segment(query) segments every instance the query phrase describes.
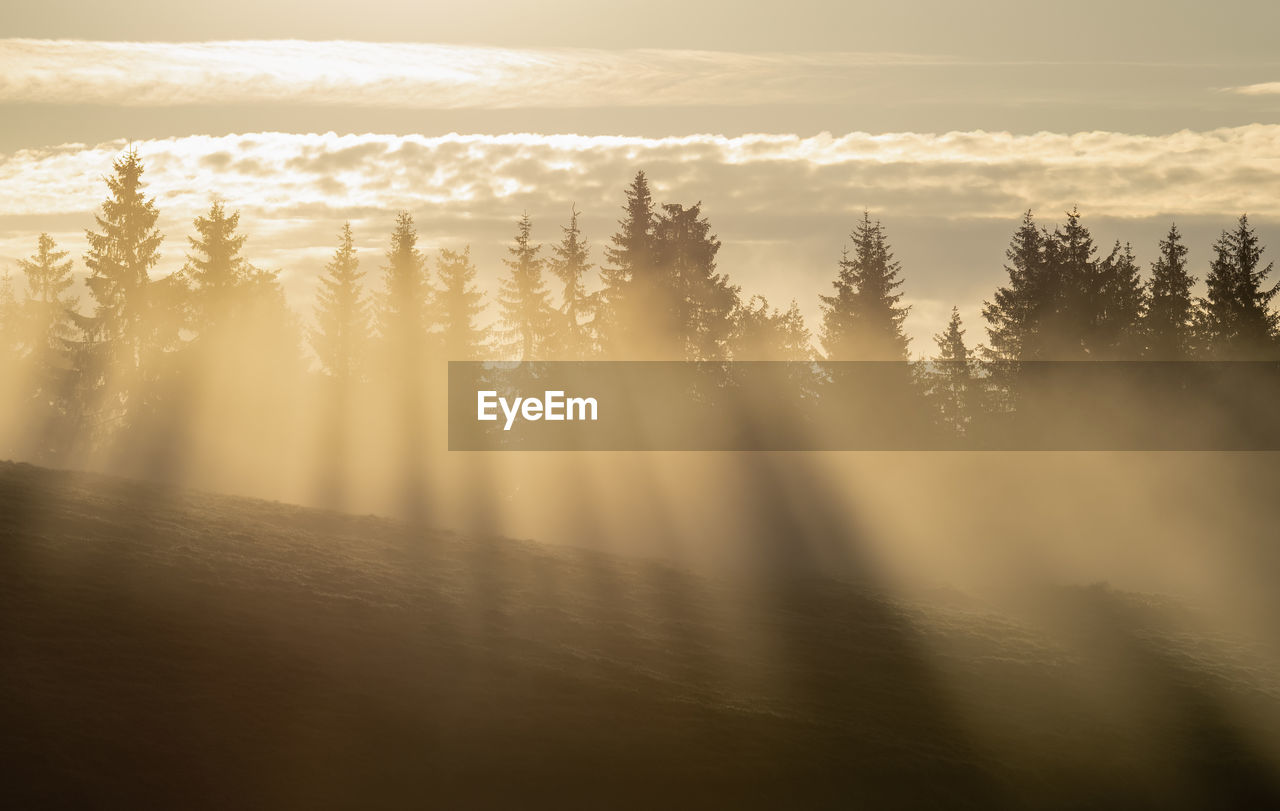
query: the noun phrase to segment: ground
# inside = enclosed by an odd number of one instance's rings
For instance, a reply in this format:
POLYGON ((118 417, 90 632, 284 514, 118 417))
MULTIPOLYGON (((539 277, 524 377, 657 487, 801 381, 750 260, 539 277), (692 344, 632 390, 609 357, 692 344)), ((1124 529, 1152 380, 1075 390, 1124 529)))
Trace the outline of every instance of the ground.
POLYGON ((164 487, 151 483, 0 462, 0 778, 15 807, 241 808, 394 807, 1082 807, 1280 807, 1280 688, 1265 653, 1231 637, 1192 633, 1184 608, 1162 599, 1101 588, 1067 588, 1022 613, 950 590, 906 600, 860 584, 789 575, 739 582, 686 572, 656 563, 500 538, 465 538, 394 522, 164 487))

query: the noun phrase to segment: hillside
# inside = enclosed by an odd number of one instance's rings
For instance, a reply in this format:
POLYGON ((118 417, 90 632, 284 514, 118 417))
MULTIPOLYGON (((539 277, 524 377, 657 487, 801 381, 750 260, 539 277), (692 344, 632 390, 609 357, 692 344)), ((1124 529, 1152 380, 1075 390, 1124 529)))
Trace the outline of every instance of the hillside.
POLYGON ((1265 654, 1235 639, 1191 632, 1186 610, 1157 599, 1099 588, 1063 589, 1034 611, 1009 612, 956 592, 910 601, 851 584, 811 578, 746 583, 715 580, 652 563, 513 540, 464 538, 399 523, 0 462, 0 771, 13 807, 660 807, 969 806, 1077 806, 1095 801, 1134 806, 1280 806, 1280 683, 1265 654))

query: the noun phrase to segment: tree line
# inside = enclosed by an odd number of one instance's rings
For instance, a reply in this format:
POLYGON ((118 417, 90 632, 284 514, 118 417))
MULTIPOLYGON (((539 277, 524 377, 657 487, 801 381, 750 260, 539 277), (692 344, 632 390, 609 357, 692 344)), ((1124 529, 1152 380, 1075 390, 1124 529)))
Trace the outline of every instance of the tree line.
MULTIPOLYGON (((162 244, 156 200, 146 195, 142 160, 132 151, 116 160, 85 251, 87 301, 74 292, 71 254, 42 233, 31 256, 18 264, 26 284, 21 296, 7 277, 0 291, 0 335, 9 379, 20 381, 16 454, 54 461, 120 443, 144 430, 155 449, 182 436, 182 417, 202 408, 246 424, 284 402, 286 390, 309 380, 339 399, 361 386, 381 386, 401 403, 406 421, 425 406, 423 369, 444 360, 910 360, 902 275, 883 224, 866 212, 856 224, 821 308, 816 343, 794 299, 786 310, 743 292, 716 263, 720 244, 700 204, 656 203, 643 170, 626 187, 623 214, 597 265, 574 208, 554 245, 536 244, 529 216, 518 218, 496 297, 498 322, 484 325, 485 298, 469 248, 424 255, 411 214, 399 212, 376 278, 358 253, 350 224, 343 224, 319 282, 310 327, 289 310, 277 274, 248 262, 238 214, 216 199, 194 222, 181 271, 153 279, 162 244)), ((1006 280, 983 305, 987 342, 971 348, 957 309, 937 341, 931 364, 916 367, 910 384, 928 399, 941 422, 960 432, 976 409, 1012 386, 998 371, 1007 362, 1050 360, 1268 360, 1280 358, 1280 322, 1262 246, 1246 215, 1216 240, 1199 297, 1181 233, 1171 225, 1145 278, 1129 243, 1100 251, 1076 209, 1060 225, 1045 226, 1026 212, 1006 249, 1006 280)))

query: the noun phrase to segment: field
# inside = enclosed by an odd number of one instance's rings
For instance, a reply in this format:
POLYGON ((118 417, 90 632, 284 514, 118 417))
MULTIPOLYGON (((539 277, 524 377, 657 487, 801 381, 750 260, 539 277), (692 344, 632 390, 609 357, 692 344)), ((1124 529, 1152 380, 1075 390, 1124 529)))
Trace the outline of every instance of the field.
POLYGON ((370 516, 351 516, 101 476, 0 462, 0 770, 7 807, 247 808, 388 807, 1081 807, 1280 807, 1280 676, 1267 664, 1276 651, 1196 629, 1194 610, 1157 597, 1094 587, 1064 587, 1021 611, 948 589, 908 599, 855 583, 785 575, 729 580, 681 571, 659 563, 503 538, 466 538, 370 516))

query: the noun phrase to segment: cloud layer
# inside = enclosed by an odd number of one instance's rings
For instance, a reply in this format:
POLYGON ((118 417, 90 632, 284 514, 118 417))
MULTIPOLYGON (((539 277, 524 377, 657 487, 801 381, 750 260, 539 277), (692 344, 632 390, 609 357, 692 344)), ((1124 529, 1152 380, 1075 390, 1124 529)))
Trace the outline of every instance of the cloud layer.
MULTIPOLYGON (((647 169, 661 190, 679 198, 712 199, 737 214, 786 215, 870 208, 890 214, 965 218, 1008 217, 1028 208, 1055 210, 1077 204, 1095 216, 1142 217, 1158 214, 1229 215, 1245 211, 1266 216, 1280 216, 1280 199, 1272 193, 1280 174, 1280 125, 1251 126, 1153 137, 1105 132, 1020 135, 980 132, 819 135, 688 136, 660 138, 526 134, 421 136, 260 133, 172 138, 138 143, 154 192, 169 206, 190 212, 214 193, 262 214, 285 215, 311 209, 424 209, 467 218, 505 217, 522 206, 578 202, 587 207, 613 202, 618 188, 637 169, 647 169)), ((70 145, 0 155, 0 216, 91 210, 102 194, 100 178, 126 145, 122 140, 94 146, 70 145)))
POLYGON ((0 102, 83 103, 136 106, 259 104, 277 103, 433 109, 731 105, 839 101, 849 99, 857 86, 854 72, 859 69, 940 63, 936 58, 884 53, 793 54, 663 50, 528 49, 408 43, 265 41, 167 43, 0 39, 0 102))

